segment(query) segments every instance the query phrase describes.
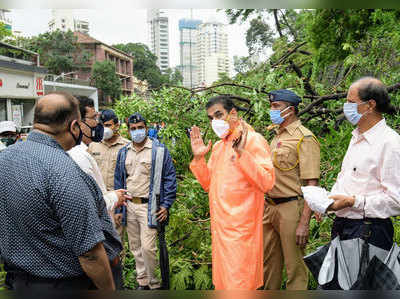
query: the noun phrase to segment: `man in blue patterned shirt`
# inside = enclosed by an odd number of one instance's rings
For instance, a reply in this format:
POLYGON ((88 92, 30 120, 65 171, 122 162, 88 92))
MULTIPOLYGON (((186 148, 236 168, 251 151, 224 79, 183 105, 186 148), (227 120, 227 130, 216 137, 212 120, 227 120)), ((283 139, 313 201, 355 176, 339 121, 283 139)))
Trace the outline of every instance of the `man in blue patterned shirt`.
POLYGON ((82 132, 79 126, 80 118, 77 101, 71 94, 55 93, 42 97, 35 108, 34 130, 28 137, 27 141, 10 146, 0 153, 0 253, 7 271, 7 285, 15 290, 27 289, 34 290, 57 289, 87 289, 95 287, 99 289, 114 290, 115 286, 111 273, 109 261, 118 256, 122 248, 120 241, 111 223, 102 194, 94 180, 83 172, 80 168, 65 152, 81 142, 82 132))

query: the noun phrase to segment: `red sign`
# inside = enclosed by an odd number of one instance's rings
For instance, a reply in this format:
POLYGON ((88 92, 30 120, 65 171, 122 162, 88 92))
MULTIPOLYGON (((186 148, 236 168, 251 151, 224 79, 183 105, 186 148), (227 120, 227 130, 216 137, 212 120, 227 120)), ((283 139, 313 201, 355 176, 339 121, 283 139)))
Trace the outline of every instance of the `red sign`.
POLYGON ((43 82, 42 78, 37 78, 36 81, 36 91, 38 96, 42 96, 44 95, 43 88, 43 82))
POLYGON ((3 82, 1 78, 0 80, 0 87, 4 86, 3 85, 3 82))

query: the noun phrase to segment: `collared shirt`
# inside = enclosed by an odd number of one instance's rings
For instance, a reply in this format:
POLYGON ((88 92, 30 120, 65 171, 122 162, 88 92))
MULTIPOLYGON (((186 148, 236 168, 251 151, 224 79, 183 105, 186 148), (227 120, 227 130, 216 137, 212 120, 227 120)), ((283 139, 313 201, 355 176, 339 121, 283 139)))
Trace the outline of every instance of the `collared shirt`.
POLYGON ((10 267, 19 269, 40 277, 51 278, 63 278, 81 276, 83 272, 78 257, 89 251, 97 244, 102 242, 110 259, 116 258, 122 248, 119 238, 114 230, 103 199, 101 192, 92 178, 85 174, 53 138, 34 130, 29 136, 26 142, 18 143, 9 147, 0 153, 0 237, 0 255, 10 267))
POLYGON ((304 180, 313 179, 319 179, 320 175, 320 145, 310 130, 301 125, 301 121, 297 120, 285 127, 286 128, 279 129, 278 133, 271 142, 272 160, 274 164, 276 180, 274 187, 268 194, 271 198, 280 198, 297 196, 302 194, 301 188, 304 184, 304 180), (302 140, 298 149, 298 145, 301 139, 302 140))
POLYGON ((118 197, 115 191, 107 191, 102 175, 98 166, 95 159, 92 157, 88 151, 88 146, 83 143, 74 147, 67 152, 71 157, 79 166, 83 171, 94 179, 99 187, 103 195, 106 205, 107 209, 110 213, 114 207, 116 202, 118 201, 118 197))
POLYGON ((387 126, 386 121, 383 119, 367 131, 361 134, 356 128, 353 132, 353 135, 343 161, 341 169, 336 182, 331 191, 331 195, 338 194, 343 194, 356 197, 355 203, 353 207, 336 212, 337 216, 355 219, 360 219, 364 217, 377 218, 385 218, 400 215, 400 136, 394 130, 387 126))
POLYGON ((133 197, 137 197, 148 198, 149 196, 150 179, 151 173, 151 164, 152 142, 151 138, 147 138, 147 140, 143 148, 138 151, 134 148, 132 143, 128 148, 127 156, 125 164, 127 172, 127 190, 131 193, 133 197))
POLYGON ((99 143, 93 142, 89 145, 88 151, 95 159, 100 170, 106 186, 107 190, 110 191, 114 190, 114 177, 117 158, 119 150, 124 146, 129 143, 129 140, 119 136, 117 140, 114 143, 110 144, 103 141, 99 143))

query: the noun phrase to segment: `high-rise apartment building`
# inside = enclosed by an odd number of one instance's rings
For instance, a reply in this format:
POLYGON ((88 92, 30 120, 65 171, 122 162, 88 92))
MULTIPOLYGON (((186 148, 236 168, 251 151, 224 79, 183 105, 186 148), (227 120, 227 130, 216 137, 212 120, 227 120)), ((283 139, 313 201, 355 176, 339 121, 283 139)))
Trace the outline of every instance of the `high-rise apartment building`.
POLYGON ((70 30, 74 32, 76 31, 81 32, 87 34, 89 33, 89 22, 82 20, 76 19, 74 16, 74 11, 71 9, 52 9, 52 18, 48 24, 50 31, 54 31, 58 29, 62 31, 66 31, 70 30))
POLYGON ((6 13, 10 12, 10 10, 6 9, 0 9, 0 22, 3 23, 6 29, 11 31, 12 29, 12 23, 11 19, 7 18, 6 13))
POLYGON ((198 74, 197 53, 197 44, 198 28, 202 21, 193 19, 179 19, 180 43, 180 64, 178 68, 181 73, 183 77, 183 86, 190 88, 198 86, 199 82, 198 74))
POLYGON ((150 49, 153 54, 157 56, 157 65, 163 73, 169 68, 169 25, 168 18, 163 10, 159 9, 149 9, 147 12, 147 19, 149 27, 149 41, 150 49))
POLYGON ((219 79, 219 74, 222 73, 231 74, 231 64, 228 52, 228 35, 225 31, 225 25, 216 21, 211 21, 200 24, 198 29, 196 49, 196 56, 199 85, 204 86, 208 86, 219 79))

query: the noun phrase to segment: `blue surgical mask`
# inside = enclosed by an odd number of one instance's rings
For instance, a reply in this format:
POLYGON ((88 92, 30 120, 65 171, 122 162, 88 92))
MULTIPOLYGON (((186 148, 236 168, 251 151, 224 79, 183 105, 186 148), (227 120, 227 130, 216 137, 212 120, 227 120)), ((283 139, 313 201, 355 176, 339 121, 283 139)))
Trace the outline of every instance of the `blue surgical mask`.
POLYGON ((140 143, 143 142, 146 137, 146 129, 136 129, 138 130, 134 130, 130 131, 131 137, 132 137, 132 141, 136 143, 140 143))
POLYGON ((346 118, 351 124, 356 125, 357 125, 363 115, 363 114, 358 113, 358 105, 366 104, 368 102, 361 103, 361 104, 346 102, 343 106, 343 111, 346 118))
POLYGON ((284 120, 285 119, 283 118, 290 114, 288 114, 283 117, 282 116, 281 114, 286 110, 292 106, 288 106, 288 107, 281 111, 279 110, 270 110, 270 118, 272 123, 275 124, 279 124, 283 123, 284 120))

